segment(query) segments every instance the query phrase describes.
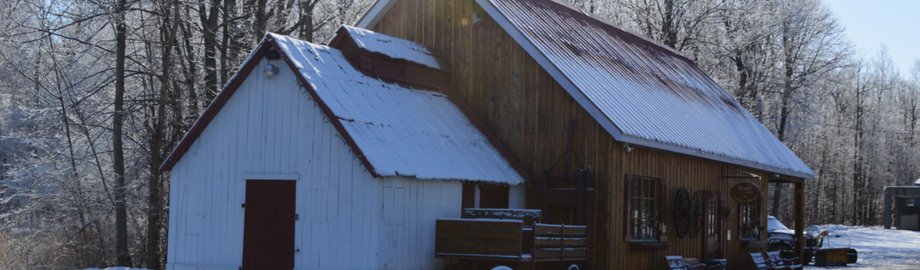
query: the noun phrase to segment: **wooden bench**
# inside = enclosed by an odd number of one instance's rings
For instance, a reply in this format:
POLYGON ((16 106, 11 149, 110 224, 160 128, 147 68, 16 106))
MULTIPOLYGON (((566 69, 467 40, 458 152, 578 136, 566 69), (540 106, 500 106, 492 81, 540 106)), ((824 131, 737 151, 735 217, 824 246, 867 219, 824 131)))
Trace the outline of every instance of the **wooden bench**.
POLYGON ((681 256, 665 256, 669 269, 674 270, 683 270, 714 269, 721 269, 721 266, 710 266, 700 262, 697 258, 684 258, 681 256))
POLYGON ((797 262, 799 260, 796 258, 783 258, 778 251, 774 252, 769 252, 765 254, 761 252, 756 252, 750 253, 753 262, 755 267, 760 270, 769 270, 792 269, 801 269, 802 265, 797 262))
POLYGON ((761 270, 768 270, 772 269, 771 265, 766 257, 764 257, 763 253, 759 252, 751 252, 750 256, 756 269, 761 270))
POLYGON ((774 251, 772 252, 768 252, 767 255, 769 261, 773 263, 775 269, 801 269, 802 265, 798 263, 798 258, 786 258, 782 257, 779 251, 774 251))

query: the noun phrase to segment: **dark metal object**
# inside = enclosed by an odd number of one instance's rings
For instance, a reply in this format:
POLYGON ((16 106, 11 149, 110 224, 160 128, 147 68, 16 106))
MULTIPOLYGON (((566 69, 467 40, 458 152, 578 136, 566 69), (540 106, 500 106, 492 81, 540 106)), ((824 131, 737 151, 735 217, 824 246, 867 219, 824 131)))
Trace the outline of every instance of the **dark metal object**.
POLYGON ((690 211, 688 233, 690 238, 696 237, 701 229, 700 223, 701 219, 700 218, 703 214, 703 207, 702 196, 701 192, 698 191, 694 193, 690 202, 690 211))
POLYGON ((692 214, 691 210, 690 197, 689 193, 686 188, 679 188, 675 195, 673 213, 673 220, 676 234, 680 238, 684 238, 689 235, 690 227, 690 219, 692 214))
POLYGON ((829 248, 827 249, 818 249, 815 253, 815 259, 814 261, 816 266, 844 266, 849 263, 855 263, 858 259, 858 254, 856 250, 851 248, 829 248))

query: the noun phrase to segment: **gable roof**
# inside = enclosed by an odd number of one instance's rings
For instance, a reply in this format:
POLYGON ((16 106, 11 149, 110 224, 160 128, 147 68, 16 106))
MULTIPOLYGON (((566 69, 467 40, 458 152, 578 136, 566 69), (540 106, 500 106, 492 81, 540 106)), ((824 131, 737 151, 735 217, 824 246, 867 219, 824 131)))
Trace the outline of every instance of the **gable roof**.
POLYGON ((421 179, 484 181, 516 185, 523 183, 524 179, 488 140, 483 133, 476 129, 463 113, 442 94, 407 88, 366 76, 352 66, 341 52, 336 49, 274 34, 268 34, 225 89, 220 94, 161 166, 163 172, 171 169, 236 89, 230 87, 245 79, 252 68, 268 50, 274 49, 295 74, 298 79, 321 108, 356 154, 374 176, 406 176, 421 179))
MULTIPOLYGON (((814 178, 814 172, 731 96, 689 59, 672 50, 641 37, 622 30, 552 0, 477 0, 475 1, 617 141, 744 166, 795 177, 814 178)), ((360 28, 374 24, 396 0, 379 0, 364 17, 359 22, 360 28)))

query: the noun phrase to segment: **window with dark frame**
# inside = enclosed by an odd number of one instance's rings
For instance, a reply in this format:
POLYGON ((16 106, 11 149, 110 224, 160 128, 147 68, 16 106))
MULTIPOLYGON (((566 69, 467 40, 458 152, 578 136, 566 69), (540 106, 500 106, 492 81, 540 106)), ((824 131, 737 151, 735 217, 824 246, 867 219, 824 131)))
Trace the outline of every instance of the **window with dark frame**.
POLYGON ((750 202, 739 202, 738 210, 739 216, 739 232, 741 240, 747 240, 751 241, 756 240, 760 240, 760 229, 761 225, 760 218, 760 197, 750 202))
POLYGON ((663 188, 661 180, 656 178, 633 176, 627 176, 627 210, 628 240, 638 242, 655 242, 659 241, 661 233, 661 229, 659 225, 661 221, 661 206, 663 206, 662 190, 663 188))
POLYGON ((510 186, 498 184, 485 184, 469 182, 464 182, 462 190, 461 210, 468 208, 509 208, 510 202, 510 186), (477 197, 478 192, 478 201, 476 201, 477 197))

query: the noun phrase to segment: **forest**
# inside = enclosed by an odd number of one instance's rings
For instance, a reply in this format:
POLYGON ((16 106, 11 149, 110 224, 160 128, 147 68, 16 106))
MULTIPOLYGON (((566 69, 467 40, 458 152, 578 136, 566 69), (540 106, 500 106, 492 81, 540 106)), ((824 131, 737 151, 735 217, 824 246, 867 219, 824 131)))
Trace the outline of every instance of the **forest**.
MULTIPOLYGON (((75 268, 116 265, 161 269, 165 263, 169 177, 159 173, 159 165, 229 79, 267 31, 325 44, 342 24, 354 24, 374 2, 367 0, 0 0, 0 260, 0 269, 39 268, 75 268)), ((907 74, 897 68, 884 47, 869 53, 856 51, 836 16, 819 0, 559 0, 619 27, 659 42, 694 60, 817 173, 806 185, 806 220, 808 224, 880 225, 884 186, 911 185, 920 175, 920 148, 915 137, 920 110, 920 58, 907 74)), ((769 214, 791 221, 792 187, 771 186, 769 214)))

